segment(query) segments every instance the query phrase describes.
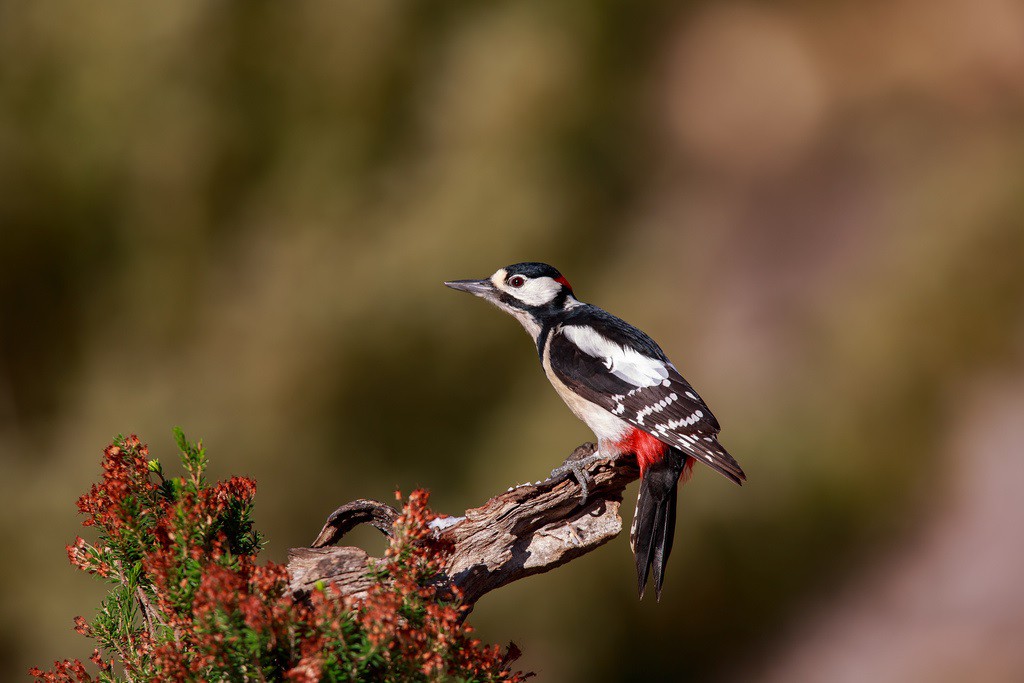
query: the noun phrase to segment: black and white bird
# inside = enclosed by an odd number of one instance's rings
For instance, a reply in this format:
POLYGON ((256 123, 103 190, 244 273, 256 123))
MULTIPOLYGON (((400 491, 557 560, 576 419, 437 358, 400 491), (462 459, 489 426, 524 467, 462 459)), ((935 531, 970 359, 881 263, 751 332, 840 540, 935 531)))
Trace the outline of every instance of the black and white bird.
POLYGON ((571 471, 576 474, 586 496, 585 466, 597 460, 610 459, 624 453, 635 453, 641 473, 641 484, 629 539, 635 555, 640 598, 653 568, 656 593, 660 601, 665 567, 672 547, 678 483, 689 478, 694 461, 700 462, 740 485, 746 478, 743 470, 716 439, 721 426, 702 399, 647 334, 598 307, 578 301, 567 279, 548 264, 529 262, 502 267, 488 279, 444 282, 446 286, 481 297, 516 318, 533 338, 545 374, 568 407, 596 434, 599 450, 589 458, 555 470, 553 474, 571 471))

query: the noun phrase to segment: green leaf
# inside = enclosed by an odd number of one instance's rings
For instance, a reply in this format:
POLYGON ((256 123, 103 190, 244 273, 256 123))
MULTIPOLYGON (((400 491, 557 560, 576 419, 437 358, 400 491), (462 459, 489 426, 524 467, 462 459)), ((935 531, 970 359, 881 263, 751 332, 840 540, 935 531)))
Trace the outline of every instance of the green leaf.
POLYGON ((182 453, 187 453, 189 449, 190 445, 187 440, 181 427, 177 426, 172 428, 172 430, 177 446, 182 453))

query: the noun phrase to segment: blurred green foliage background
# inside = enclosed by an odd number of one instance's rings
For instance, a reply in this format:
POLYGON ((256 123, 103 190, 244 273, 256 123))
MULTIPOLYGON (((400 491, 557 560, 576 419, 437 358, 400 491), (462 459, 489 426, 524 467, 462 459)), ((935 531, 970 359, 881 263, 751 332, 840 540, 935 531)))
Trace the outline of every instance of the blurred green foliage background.
MULTIPOLYGON (((172 424, 206 441, 215 478, 244 473, 258 479, 257 524, 270 537, 265 556, 282 562, 288 547, 309 544, 327 513, 344 501, 427 486, 436 509, 454 514, 517 482, 539 479, 589 435, 549 389, 527 339, 510 318, 439 285, 444 279, 481 277, 518 260, 546 260, 565 272, 581 298, 620 314, 655 337, 714 409, 750 481, 742 490, 704 470, 682 491, 676 547, 662 603, 638 602, 626 538, 555 572, 520 582, 484 599, 471 617, 483 639, 517 642, 542 680, 993 681, 1024 679, 1020 484, 1024 485, 1024 27, 1024 7, 1013 0, 816 2, 587 2, 85 3, 12 1, 0 5, 0 492, 5 505, 0 528, 0 670, 12 677, 54 658, 89 654, 70 621, 98 605, 101 588, 69 567, 62 547, 80 531, 73 501, 97 476, 102 447, 118 432, 138 432, 156 457, 173 458, 172 424)), ((384 544, 367 532, 353 537, 378 552, 384 544)))

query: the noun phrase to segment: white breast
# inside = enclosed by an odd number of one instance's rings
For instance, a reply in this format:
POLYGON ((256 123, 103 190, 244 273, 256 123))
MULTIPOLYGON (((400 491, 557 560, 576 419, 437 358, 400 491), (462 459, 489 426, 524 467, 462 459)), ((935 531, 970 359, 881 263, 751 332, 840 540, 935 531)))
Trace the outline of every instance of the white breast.
POLYGON ((542 359, 542 365, 546 375, 558 394, 574 414, 586 424, 594 433, 600 442, 609 442, 614 443, 620 441, 632 428, 628 423, 617 417, 604 408, 581 397, 570 389, 567 385, 558 378, 551 368, 549 350, 550 344, 546 342, 542 359))

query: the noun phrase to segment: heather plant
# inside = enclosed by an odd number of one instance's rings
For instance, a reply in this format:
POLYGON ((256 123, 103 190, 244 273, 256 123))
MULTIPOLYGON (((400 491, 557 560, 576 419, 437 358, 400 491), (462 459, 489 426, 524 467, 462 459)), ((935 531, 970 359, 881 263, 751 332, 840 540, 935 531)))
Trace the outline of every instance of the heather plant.
POLYGON ((383 562, 374 571, 374 583, 363 600, 343 597, 334 585, 320 585, 303 599, 291 595, 284 565, 255 562, 263 540, 251 521, 256 487, 254 480, 237 476, 211 485, 205 480, 206 452, 201 443, 193 444, 178 429, 174 430, 185 475, 170 478, 135 435, 118 438, 104 451, 102 480, 78 500, 84 526, 94 528, 96 540, 89 542, 80 537, 66 549, 72 565, 112 584, 108 594, 92 620, 75 617, 75 631, 95 641, 92 674, 80 660, 57 661, 48 672, 34 667, 29 673, 43 681, 467 681, 521 681, 527 676, 509 669, 509 663, 519 654, 513 644, 507 650, 475 640, 457 596, 439 589, 443 565, 432 537, 427 493, 418 489, 409 496, 395 525, 394 538, 383 562))

